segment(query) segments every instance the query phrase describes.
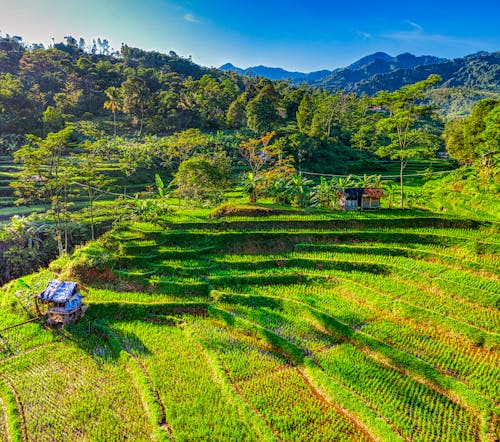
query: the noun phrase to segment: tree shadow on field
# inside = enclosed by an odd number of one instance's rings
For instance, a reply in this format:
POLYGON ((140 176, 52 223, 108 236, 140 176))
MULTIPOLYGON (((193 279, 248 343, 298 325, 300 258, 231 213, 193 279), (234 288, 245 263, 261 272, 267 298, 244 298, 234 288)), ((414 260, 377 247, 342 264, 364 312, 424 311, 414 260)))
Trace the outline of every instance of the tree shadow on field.
MULTIPOLYGON (((352 328, 330 316, 320 312, 314 311, 313 313, 316 317, 329 332, 336 335, 341 339, 349 342, 353 345, 360 351, 366 351, 368 355, 376 355, 382 360, 388 361, 393 368, 411 372, 413 376, 423 379, 435 386, 443 390, 451 390, 446 378, 433 367, 422 361, 410 354, 402 352, 391 346, 368 335, 361 332, 356 328, 352 328)), ((363 321, 362 325, 367 325, 363 321)))
POLYGON ((186 315, 207 316, 207 304, 201 303, 188 305, 171 303, 148 305, 116 302, 103 304, 91 304, 85 316, 77 322, 69 324, 65 329, 54 329, 52 333, 59 334, 64 339, 71 341, 79 348, 100 364, 112 361, 117 361, 121 356, 122 352, 128 353, 134 357, 149 355, 152 353, 138 336, 130 332, 118 331, 113 328, 113 324, 135 321, 140 321, 174 327, 182 323, 181 316, 186 315))
POLYGON ((266 307, 273 310, 283 310, 283 304, 281 300, 264 296, 250 295, 228 294, 225 293, 217 298, 217 301, 222 303, 240 305, 248 307, 266 307))
MULTIPOLYGON (((387 274, 391 271, 388 267, 381 264, 364 263, 344 261, 325 260, 321 258, 288 258, 284 257, 283 259, 271 259, 263 261, 231 263, 225 266, 227 269, 236 270, 254 271, 261 270, 275 270, 278 272, 288 269, 305 270, 335 270, 347 272, 359 272, 383 274, 387 274)), ((399 256, 397 252, 395 253, 388 249, 381 253, 372 253, 372 249, 352 248, 350 247, 337 250, 346 253, 373 254, 382 254, 392 256, 399 256)), ((263 276, 253 276, 257 283, 262 282, 258 280, 263 276)), ((282 275, 278 275, 282 278, 291 277, 285 273, 282 275)), ((324 249, 326 251, 334 250, 329 247, 324 249)), ((239 279, 244 279, 246 275, 242 275, 239 279)), ((307 251, 307 249, 299 251, 307 251)))

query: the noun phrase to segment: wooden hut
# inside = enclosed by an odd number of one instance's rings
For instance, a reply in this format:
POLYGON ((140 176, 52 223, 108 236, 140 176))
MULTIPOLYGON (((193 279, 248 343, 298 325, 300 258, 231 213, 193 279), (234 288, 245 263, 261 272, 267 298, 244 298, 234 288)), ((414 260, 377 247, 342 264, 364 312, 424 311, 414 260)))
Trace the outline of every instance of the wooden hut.
POLYGON ((363 192, 363 188, 346 188, 340 194, 340 206, 345 210, 351 211, 354 210, 358 210, 361 204, 361 200, 363 192))
POLYGON ((382 188, 347 188, 342 192, 340 194, 340 206, 345 210, 380 210, 380 200, 384 195, 382 188))
POLYGON ((60 325, 64 326, 82 317, 87 309, 87 306, 82 304, 82 296, 81 291, 85 289, 76 282, 69 282, 53 280, 47 286, 37 297, 40 302, 49 304, 47 320, 47 325, 60 325))
POLYGON ((365 188, 362 195, 361 200, 361 210, 380 210, 380 200, 384 195, 382 188, 365 188))

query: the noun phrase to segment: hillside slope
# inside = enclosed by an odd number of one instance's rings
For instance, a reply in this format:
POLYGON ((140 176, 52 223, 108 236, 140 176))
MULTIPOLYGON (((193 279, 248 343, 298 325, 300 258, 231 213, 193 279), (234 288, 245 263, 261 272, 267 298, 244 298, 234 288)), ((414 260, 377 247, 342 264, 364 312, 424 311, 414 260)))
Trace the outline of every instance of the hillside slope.
MULTIPOLYGON (((498 438, 500 391, 498 384, 500 337, 498 306, 500 291, 498 259, 500 240, 496 224, 395 212, 388 214, 340 214, 212 221, 182 222, 173 216, 159 224, 127 223, 52 266, 89 287, 87 317, 63 331, 52 331, 34 323, 0 334, 0 402, 9 406, 0 408, 0 440, 96 439, 121 440, 126 436, 138 440, 335 440, 494 440, 498 438)), ((41 288, 51 275, 47 272, 24 279, 33 289, 12 282, 0 296, 0 320, 6 326, 26 318, 30 291, 41 288)))

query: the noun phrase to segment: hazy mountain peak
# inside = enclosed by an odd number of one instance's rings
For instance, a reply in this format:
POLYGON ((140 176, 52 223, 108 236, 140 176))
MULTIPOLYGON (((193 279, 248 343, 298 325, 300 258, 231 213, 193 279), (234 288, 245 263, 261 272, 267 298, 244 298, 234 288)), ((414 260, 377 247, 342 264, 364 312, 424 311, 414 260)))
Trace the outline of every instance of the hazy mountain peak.
POLYGON ((386 61, 388 62, 393 60, 393 57, 384 52, 376 52, 376 53, 368 55, 364 57, 363 57, 357 61, 346 67, 346 69, 353 70, 355 70, 376 60, 381 60, 386 61))
POLYGON ((223 70, 233 70, 240 71, 241 69, 235 66, 231 63, 227 63, 223 65, 218 69, 223 70))

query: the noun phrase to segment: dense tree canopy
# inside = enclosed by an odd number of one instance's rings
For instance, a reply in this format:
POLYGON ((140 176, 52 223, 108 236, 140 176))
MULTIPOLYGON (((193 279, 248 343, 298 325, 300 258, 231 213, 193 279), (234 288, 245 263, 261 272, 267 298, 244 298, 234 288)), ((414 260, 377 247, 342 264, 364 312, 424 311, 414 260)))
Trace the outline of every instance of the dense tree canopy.
POLYGON ((446 124, 443 136, 447 150, 451 156, 463 164, 471 165, 477 162, 481 162, 484 166, 494 165, 499 155, 500 131, 500 100, 486 99, 479 102, 474 108, 470 116, 462 119, 451 120, 446 124))

